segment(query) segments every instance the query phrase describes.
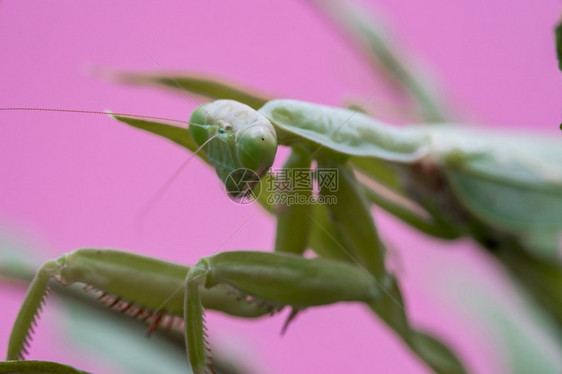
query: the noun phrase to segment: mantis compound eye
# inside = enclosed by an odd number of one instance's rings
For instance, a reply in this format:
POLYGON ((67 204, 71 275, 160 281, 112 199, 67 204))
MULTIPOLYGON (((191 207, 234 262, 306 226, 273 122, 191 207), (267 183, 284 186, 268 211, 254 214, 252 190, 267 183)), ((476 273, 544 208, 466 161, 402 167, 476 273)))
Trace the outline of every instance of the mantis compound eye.
POLYGON ((237 143, 236 150, 237 156, 243 167, 252 170, 262 177, 272 165, 277 151, 277 139, 275 131, 270 123, 266 125, 259 124, 246 128, 237 136, 236 143, 237 143))
POLYGON ((190 119, 190 123, 189 130, 193 138, 198 145, 202 145, 209 137, 209 134, 207 129, 206 118, 207 113, 203 106, 198 106, 192 113, 190 119))

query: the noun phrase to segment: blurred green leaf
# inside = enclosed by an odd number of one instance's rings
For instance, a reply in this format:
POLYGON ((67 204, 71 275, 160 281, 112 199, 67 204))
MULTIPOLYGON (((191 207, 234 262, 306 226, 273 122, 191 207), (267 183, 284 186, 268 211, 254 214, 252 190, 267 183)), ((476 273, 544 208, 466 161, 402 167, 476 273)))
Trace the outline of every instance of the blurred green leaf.
POLYGON ((191 372, 184 348, 180 349, 172 342, 158 335, 152 335, 149 340, 143 335, 147 328, 146 324, 140 324, 131 318, 125 319, 110 318, 102 311, 98 311, 94 308, 84 308, 84 304, 77 304, 70 299, 66 299, 64 305, 68 307, 68 312, 64 319, 66 327, 64 333, 72 340, 72 349, 77 349, 91 356, 103 357, 104 361, 112 364, 129 373, 148 374, 163 372, 171 374, 187 373, 191 372))
POLYGON ((418 104, 423 113, 424 118, 432 122, 442 122, 448 117, 446 107, 434 91, 433 85, 429 82, 427 77, 409 66, 409 59, 404 59, 397 45, 388 36, 388 30, 383 29, 381 21, 375 18, 372 12, 366 10, 351 2, 345 2, 338 0, 309 0, 337 25, 341 27, 342 31, 354 41, 356 45, 360 46, 376 69, 387 77, 390 83, 394 83, 408 96, 414 99, 418 104))
POLYGON ((434 363, 433 367, 437 373, 446 373, 450 374, 455 373, 459 374, 467 372, 463 365, 447 346, 437 339, 429 334, 418 330, 413 332, 413 340, 415 341, 414 345, 417 349, 420 356, 425 358, 427 362, 434 363))
MULTIPOLYGON (((544 310, 540 308, 519 288, 506 277, 483 277, 476 271, 457 264, 457 266, 442 274, 440 279, 435 279, 435 287, 431 289, 448 302, 458 322, 464 319, 483 332, 482 338, 494 348, 494 360, 503 366, 502 372, 518 374, 536 373, 547 374, 559 374, 562 369, 562 336, 560 328, 544 310)), ((520 259, 516 272, 530 270, 537 275, 545 269, 534 267, 533 259, 529 256, 520 259), (525 260, 532 259, 531 263, 525 260)), ((561 285, 559 280, 549 286, 560 296, 561 285)), ((504 258, 513 258, 513 253, 506 252, 504 258)))
POLYGON ((529 254, 527 251, 514 246, 494 253, 510 271, 514 278, 518 280, 524 287, 528 289, 531 295, 556 321, 561 332, 562 330, 562 267, 558 262, 550 260, 538 258, 529 254))
POLYGON ((87 372, 76 369, 70 366, 54 362, 29 360, 27 361, 4 361, 0 362, 0 373, 10 373, 14 374, 19 373, 42 374, 46 373, 61 374, 88 374, 87 372))
POLYGON ((212 100, 219 99, 229 99, 238 101, 246 104, 255 109, 260 108, 263 104, 271 99, 270 97, 239 86, 233 83, 223 83, 225 81, 194 74, 181 74, 177 73, 169 74, 139 73, 123 72, 107 68, 99 68, 94 69, 94 74, 110 80, 128 84, 152 86, 160 87, 181 92, 187 96, 198 95, 212 100))
MULTIPOLYGON (((75 308, 70 302, 70 317, 66 320, 70 324, 66 332, 72 339, 74 348, 78 348, 86 353, 98 356, 118 367, 125 372, 137 374, 151 374, 156 373, 179 374, 192 373, 186 354, 183 334, 176 331, 169 331, 165 334, 155 334, 148 338, 144 335, 148 325, 142 323, 137 327, 134 320, 124 324, 116 319, 100 319, 94 309, 75 308), (107 340, 111 340, 111 344, 107 344, 107 340)), ((241 364, 231 357, 223 357, 221 353, 213 349, 213 369, 216 374, 225 374, 250 373, 251 371, 245 368, 241 364)))
MULTIPOLYGON (((555 29, 555 36, 556 48, 558 60, 558 66, 560 71, 562 71, 562 18, 559 22, 559 23, 555 29)), ((559 125, 560 129, 562 130, 562 124, 559 125)))

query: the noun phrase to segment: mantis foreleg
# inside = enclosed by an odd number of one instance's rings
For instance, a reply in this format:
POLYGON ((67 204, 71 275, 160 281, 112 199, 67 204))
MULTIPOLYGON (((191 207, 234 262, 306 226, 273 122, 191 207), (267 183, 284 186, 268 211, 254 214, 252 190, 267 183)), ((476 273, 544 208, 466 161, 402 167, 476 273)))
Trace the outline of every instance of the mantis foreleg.
POLYGON ((345 301, 359 301, 371 303, 378 299, 381 294, 380 288, 370 275, 354 265, 329 259, 320 258, 308 259, 289 253, 277 253, 237 251, 235 252, 225 252, 201 259, 189 272, 187 276, 184 318, 190 322, 186 326, 186 345, 194 373, 199 374, 210 373, 208 353, 206 346, 203 315, 203 308, 200 298, 202 287, 211 288, 222 285, 230 287, 240 293, 241 296, 269 305, 276 309, 288 305, 298 310, 310 307, 345 301))
MULTIPOLYGON (((28 344, 29 334, 33 329, 36 316, 40 310, 48 289, 48 281, 53 277, 63 284, 80 283, 103 292, 99 299, 118 311, 149 321, 151 325, 150 330, 156 329, 161 323, 170 324, 178 323, 183 315, 183 297, 182 286, 190 268, 125 252, 109 250, 81 249, 44 264, 36 274, 27 292, 22 306, 15 321, 9 341, 7 360, 17 360, 23 358, 28 344)), ((229 294, 227 288, 222 286, 201 292, 202 303, 208 308, 243 317, 257 317, 269 312, 266 308, 239 301, 235 295, 229 294)))

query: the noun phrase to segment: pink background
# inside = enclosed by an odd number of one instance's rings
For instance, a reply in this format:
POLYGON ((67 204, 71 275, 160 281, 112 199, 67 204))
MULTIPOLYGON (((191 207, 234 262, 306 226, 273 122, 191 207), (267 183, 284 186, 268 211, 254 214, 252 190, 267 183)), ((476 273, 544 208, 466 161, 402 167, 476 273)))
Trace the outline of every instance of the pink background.
MULTIPOLYGON (((117 111, 185 119, 196 104, 187 97, 140 88, 115 85, 84 74, 89 62, 125 69, 161 71, 151 56, 168 70, 202 72, 234 80, 277 95, 335 105, 352 96, 364 100, 381 83, 371 77, 368 64, 303 1, 209 1, 171 1, 154 5, 132 1, 0 2, 0 106, 43 107, 117 111)), ((29 112, 19 113, 0 112, 0 225, 4 231, 30 239, 42 251, 34 263, 80 247, 118 248, 188 264, 214 252, 245 220, 249 219, 221 249, 272 249, 275 222, 256 206, 235 206, 224 196, 214 172, 194 161, 147 217, 142 234, 134 229, 137 212, 186 157, 184 150, 100 116, 29 112)), ((460 121, 481 123, 506 129, 518 128, 537 129, 559 137, 561 90, 554 52, 553 27, 561 12, 559 1, 490 1, 480 0, 468 2, 387 0, 374 2, 412 56, 411 64, 430 66, 460 121)), ((285 316, 247 322, 215 315, 209 318, 210 333, 222 345, 246 345, 244 361, 255 362, 256 372, 272 373, 355 372, 428 373, 427 369, 402 348, 401 343, 359 305, 348 304, 308 310, 301 314, 283 338, 278 335, 285 316)), ((494 266, 467 241, 453 245, 422 238, 386 216, 379 215, 382 233, 399 254, 401 278, 412 320, 449 340, 476 373, 506 371, 494 354, 495 348, 477 321, 433 290, 464 269, 489 278, 494 266)), ((62 343, 53 341, 58 327, 42 323, 29 358, 65 361, 91 371, 105 370, 99 361, 68 357, 62 343)), ((3 284, 1 291, 0 353, 5 350, 8 335, 23 294, 3 284)), ((43 321, 49 321, 58 309, 52 302, 43 321)))

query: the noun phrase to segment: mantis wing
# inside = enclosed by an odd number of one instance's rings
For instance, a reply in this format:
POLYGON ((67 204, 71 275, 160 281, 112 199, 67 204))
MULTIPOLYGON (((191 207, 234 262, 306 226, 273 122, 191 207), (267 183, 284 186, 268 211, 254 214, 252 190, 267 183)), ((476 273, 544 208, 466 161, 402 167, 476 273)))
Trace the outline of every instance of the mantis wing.
POLYGON ((432 153, 442 164, 451 187, 465 209, 485 224, 503 232, 514 234, 534 249, 540 250, 542 255, 555 255, 555 253, 544 253, 557 250, 556 236, 562 229, 562 142, 531 136, 497 134, 472 131, 456 127, 436 127, 431 129, 432 139, 432 153))
MULTIPOLYGON (((460 204, 456 209, 465 211, 494 230, 515 234, 523 240, 545 235, 552 237, 562 229, 562 143, 533 136, 518 136, 476 131, 458 126, 413 126, 405 128, 395 128, 358 112, 292 100, 272 100, 259 110, 270 119, 279 131, 280 144, 292 145, 299 142, 312 144, 312 150, 325 148, 367 163, 384 161, 396 165, 407 165, 423 160, 428 160, 435 164, 446 177, 448 182, 460 204)), ((540 243, 539 248, 553 248, 557 246, 540 243)), ((401 168, 406 171, 405 179, 409 178, 408 169, 401 168)))

